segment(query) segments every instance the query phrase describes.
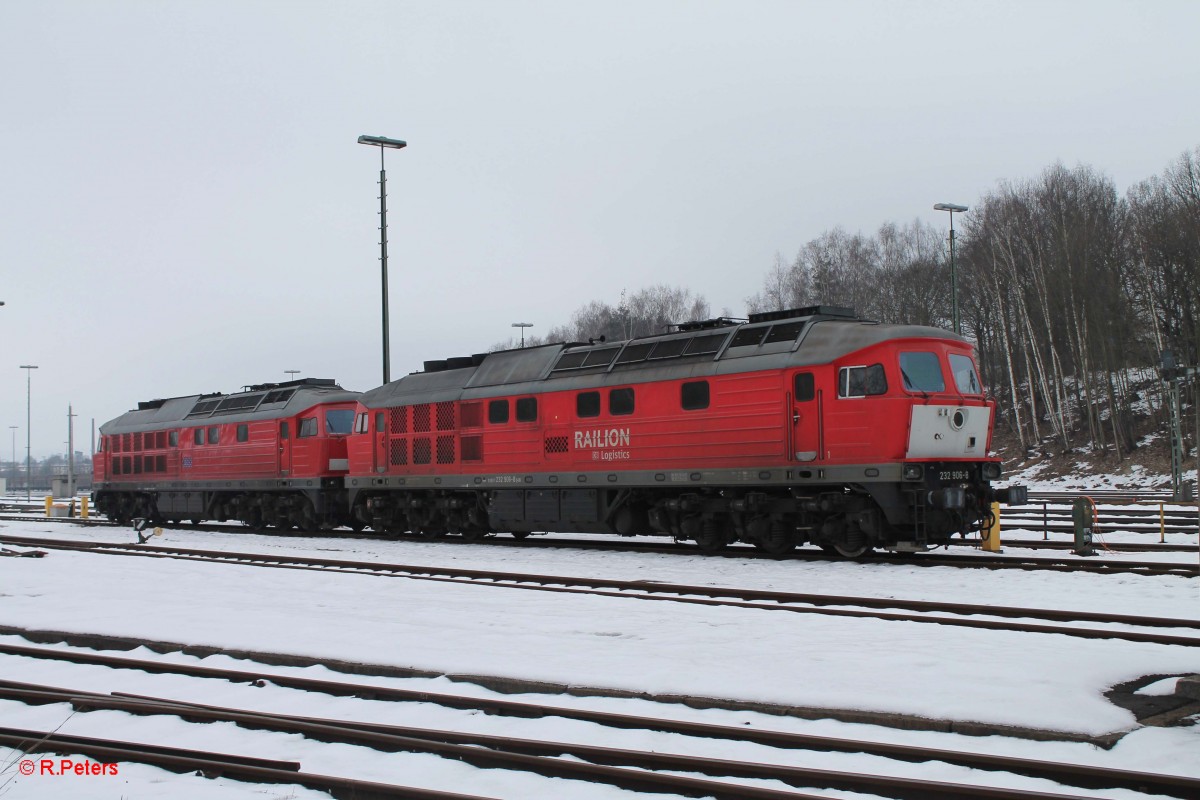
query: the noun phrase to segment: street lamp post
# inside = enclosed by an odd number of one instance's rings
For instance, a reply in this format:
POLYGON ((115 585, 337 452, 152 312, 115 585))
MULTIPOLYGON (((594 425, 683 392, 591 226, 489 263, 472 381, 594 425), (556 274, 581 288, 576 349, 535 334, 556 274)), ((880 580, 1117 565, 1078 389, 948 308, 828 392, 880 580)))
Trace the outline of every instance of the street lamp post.
POLYGON ((934 205, 935 210, 950 212, 950 253, 953 327, 956 334, 961 335, 961 331, 957 298, 957 278, 955 260, 955 236, 953 224, 953 216, 955 212, 962 213, 968 211, 968 207, 950 203, 938 203, 934 205))
POLYGON ((521 322, 516 323, 512 323, 511 327, 521 329, 521 340, 520 347, 523 349, 525 345, 524 342, 524 330, 527 328, 533 327, 533 323, 521 322))
POLYGON ((20 368, 27 371, 27 462, 26 477, 27 503, 31 498, 31 481, 32 477, 31 468, 31 375, 33 370, 39 367, 35 365, 21 365, 20 368))
POLYGON ((16 431, 18 430, 18 426, 8 426, 12 432, 12 455, 13 473, 14 485, 11 489, 15 490, 16 477, 18 472, 18 465, 16 459, 16 431))
POLYGON ((380 209, 382 297, 382 344, 383 384, 390 383, 390 355, 388 301, 386 196, 386 172, 384 166, 384 149, 401 149, 407 146, 405 141, 376 136, 363 135, 357 138, 358 143, 379 147, 381 159, 380 182, 380 209))

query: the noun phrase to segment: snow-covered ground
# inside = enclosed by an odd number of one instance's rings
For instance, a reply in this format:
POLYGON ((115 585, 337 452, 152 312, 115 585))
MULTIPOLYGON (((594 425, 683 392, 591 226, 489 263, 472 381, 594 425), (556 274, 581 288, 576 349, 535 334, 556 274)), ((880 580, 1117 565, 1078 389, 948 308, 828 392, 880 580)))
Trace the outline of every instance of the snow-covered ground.
MULTIPOLYGON (((482 674, 660 694, 679 694, 835 709, 856 709, 1096 735, 1136 729, 1136 719, 1103 696, 1112 685, 1144 676, 1173 676, 1200 672, 1200 648, 957 628, 923 624, 548 593, 492 586, 467 586, 408 579, 52 551, 43 559, 0 558, 0 625, 100 633, 408 667, 448 674, 482 674)), ((801 562, 400 541, 217 534, 171 529, 154 543, 257 552, 282 551, 339 558, 607 578, 1079 610, 1200 619, 1200 579, 980 570, 865 563, 801 562)), ((628 792, 476 768, 427 756, 385 755, 215 724, 202 726, 171 719, 143 720, 112 711, 73 715, 68 708, 1 703, 0 718, 9 727, 60 728, 65 733, 142 737, 150 730, 163 743, 303 762, 305 770, 502 797, 618 797, 628 792)), ((1134 730, 1109 752, 1086 744, 969 737, 654 704, 633 699, 542 697, 553 703, 817 733, 995 752, 1200 777, 1200 727, 1134 730)), ((0 674, 10 680, 181 697, 330 717, 348 716, 432 727, 459 725, 520 735, 530 723, 433 709, 396 711, 394 704, 303 695, 292 690, 202 685, 206 681, 168 676, 114 677, 115 673, 4 657, 0 674)), ((120 777, 13 777, 14 754, 0 749, 0 797, 222 797, 263 796, 246 786, 122 764, 120 777)), ((5 533, 78 539, 132 541, 132 533, 31 521, 0 523, 5 533)), ((788 761, 870 772, 890 771, 862 755, 786 754, 788 761)), ((993 779, 946 766, 912 765, 914 777, 979 783, 993 779)), ((681 745, 655 734, 627 734, 613 745, 680 751, 681 745)), ((561 722, 527 735, 597 742, 576 724, 561 722)), ((778 761, 756 747, 713 743, 714 756, 778 761)), ((296 787, 273 787, 267 797, 323 796, 296 787)), ((441 679, 415 683, 461 694, 471 688, 441 679)), ((1128 555, 1134 560, 1197 560, 1194 554, 1128 555)), ((1005 537, 1034 538, 1034 533, 1005 530, 1005 537)), ((1033 780, 1028 786, 1054 792, 1055 786, 1033 780)), ((1197 537, 1178 534, 1168 540, 1195 543, 1197 537)), ((414 680, 371 679, 410 687, 414 680)))

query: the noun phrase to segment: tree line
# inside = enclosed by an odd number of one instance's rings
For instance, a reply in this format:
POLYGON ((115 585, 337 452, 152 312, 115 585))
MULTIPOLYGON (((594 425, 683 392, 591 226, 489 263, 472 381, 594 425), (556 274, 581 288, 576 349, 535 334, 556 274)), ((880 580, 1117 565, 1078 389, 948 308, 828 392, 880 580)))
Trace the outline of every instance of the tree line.
MULTIPOLYGON (((956 218, 956 273, 962 334, 976 343, 981 372, 997 403, 999 420, 1011 428, 1024 450, 1037 447, 1066 451, 1085 443, 1123 457, 1136 446, 1135 416, 1147 413, 1163 417, 1162 389, 1153 380, 1162 350, 1171 350, 1182 364, 1200 364, 1200 150, 1199 146, 1171 161, 1160 175, 1148 178, 1121 193, 1110 178, 1088 165, 1050 165, 1037 178, 1000 182, 956 218)), ((945 230, 919 221, 904 224, 885 222, 871 235, 836 227, 805 243, 791 261, 778 254, 759 291, 746 300, 749 313, 824 304, 852 306, 861 316, 883 322, 952 327, 951 270, 945 230)), ((672 323, 711 316, 708 301, 687 289, 656 286, 622 297, 616 307, 596 300, 577 310, 570 321, 529 342, 632 338, 662 332, 672 323)))

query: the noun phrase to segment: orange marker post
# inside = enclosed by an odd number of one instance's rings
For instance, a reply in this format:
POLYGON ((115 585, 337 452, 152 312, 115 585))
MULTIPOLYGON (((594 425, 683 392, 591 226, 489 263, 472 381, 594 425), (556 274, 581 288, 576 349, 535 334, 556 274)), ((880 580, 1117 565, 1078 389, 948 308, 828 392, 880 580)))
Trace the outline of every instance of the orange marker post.
POLYGON ((982 549, 989 552, 1002 552, 1001 543, 1000 503, 993 503, 991 507, 992 509, 992 521, 982 541, 982 549))

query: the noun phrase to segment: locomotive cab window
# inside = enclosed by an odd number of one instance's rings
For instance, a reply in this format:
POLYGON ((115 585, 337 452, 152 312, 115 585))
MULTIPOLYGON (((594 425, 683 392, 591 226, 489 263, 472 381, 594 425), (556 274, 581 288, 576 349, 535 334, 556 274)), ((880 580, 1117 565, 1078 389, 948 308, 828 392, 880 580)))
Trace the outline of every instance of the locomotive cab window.
POLYGON ((179 439, 179 435, 178 431, 169 431, 169 446, 173 448, 178 446, 179 439))
POLYGON ((590 392, 582 392, 577 395, 577 416, 583 418, 600 416, 600 392, 592 391, 590 392))
POLYGON ((326 433, 330 435, 345 435, 351 433, 354 417, 354 413, 352 409, 330 409, 325 412, 326 433))
POLYGON ((195 428, 193 436, 195 445, 204 445, 204 428, 195 428))
POLYGON ((280 440, 286 440, 290 438, 290 433, 289 424, 286 420, 280 423, 280 440))
POLYGON ((795 402, 807 402, 815 399, 815 381, 813 373, 806 372, 804 373, 797 373, 794 377, 794 398, 795 402))
POLYGON ((239 442, 244 442, 248 441, 248 424, 244 423, 237 424, 236 433, 236 440, 239 442))
POLYGON ((207 428, 207 440, 208 444, 219 444, 219 428, 215 426, 207 428))
POLYGON ((354 433, 360 434, 369 432, 369 414, 366 412, 362 412, 357 415, 355 422, 354 433))
POLYGON ((927 393, 942 392, 946 389, 939 359, 934 352, 901 352, 899 359, 902 380, 905 390, 912 392, 927 393))
POLYGON ((509 420, 509 401, 506 399, 491 400, 488 405, 488 420, 490 424, 506 424, 509 420))
POLYGON ((888 386, 882 363, 869 366, 843 367, 839 373, 839 397, 846 398, 858 398, 886 394, 888 386))
POLYGON ((516 403, 515 414, 517 422, 536 422, 538 413, 536 396, 517 399, 516 403))
POLYGON ((612 415, 628 415, 634 413, 635 404, 633 388, 622 388, 609 391, 609 413, 612 415))
POLYGON ((710 390, 708 381, 684 382, 681 387, 681 406, 683 410, 696 410, 708 408, 710 404, 710 390))
POLYGON ((949 358, 952 371, 958 391, 964 394, 982 394, 982 388, 977 376, 972 358, 958 354, 950 354, 949 358))
POLYGON ((316 436, 318 432, 317 427, 317 417, 308 417, 306 418, 301 418, 298 430, 298 438, 308 438, 316 436))

